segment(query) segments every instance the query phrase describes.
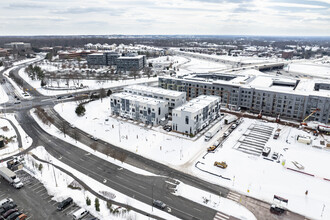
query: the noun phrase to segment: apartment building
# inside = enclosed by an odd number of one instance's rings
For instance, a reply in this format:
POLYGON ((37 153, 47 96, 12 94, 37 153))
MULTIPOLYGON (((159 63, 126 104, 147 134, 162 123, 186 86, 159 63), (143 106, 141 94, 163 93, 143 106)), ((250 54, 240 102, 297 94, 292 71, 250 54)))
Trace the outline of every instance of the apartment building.
POLYGON ((181 106, 173 109, 172 114, 172 127, 173 131, 176 131, 182 133, 195 135, 201 130, 207 126, 216 119, 220 116, 220 103, 221 99, 217 96, 202 95, 193 99, 181 106))
POLYGON ((147 86, 139 85, 132 85, 124 88, 124 91, 128 93, 144 96, 162 100, 167 102, 168 104, 169 111, 170 115, 173 109, 179 106, 180 106, 186 102, 186 94, 185 92, 181 92, 169 90, 161 88, 147 86))
POLYGON ((122 117, 131 119, 136 121, 140 121, 146 124, 154 125, 158 125, 160 123, 161 119, 166 117, 168 113, 168 103, 165 101, 157 99, 151 97, 147 97, 124 92, 120 93, 115 93, 111 95, 110 100, 111 114, 120 116, 122 117))
POLYGON ((180 78, 170 77, 159 77, 159 87, 187 93, 187 100, 202 95, 213 95, 220 96, 224 107, 229 107, 238 108, 255 113, 263 112, 263 114, 275 117, 279 116, 282 118, 301 121, 316 109, 319 110, 307 120, 325 123, 330 123, 330 81, 310 79, 300 79, 267 75, 255 70, 249 70, 236 74, 224 74, 220 73, 208 74, 195 74, 180 78))

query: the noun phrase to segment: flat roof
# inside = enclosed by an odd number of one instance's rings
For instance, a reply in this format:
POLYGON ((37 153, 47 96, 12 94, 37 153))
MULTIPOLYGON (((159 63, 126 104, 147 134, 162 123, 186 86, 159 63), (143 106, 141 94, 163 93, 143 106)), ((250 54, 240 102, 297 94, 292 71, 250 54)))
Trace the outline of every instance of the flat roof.
POLYGON ((220 97, 218 96, 201 95, 193 99, 179 107, 175 108, 174 111, 182 111, 189 112, 193 113, 198 111, 209 105, 211 103, 218 100, 220 101, 220 97))
POLYGON ((186 92, 181 92, 177 91, 164 89, 162 88, 154 87, 139 85, 131 85, 124 88, 125 89, 130 89, 132 90, 144 92, 151 93, 159 95, 165 95, 173 97, 179 97, 186 94, 184 93, 186 92))
POLYGON ((136 56, 121 56, 116 59, 139 59, 143 58, 143 55, 138 55, 136 56))
POLYGON ((168 102, 161 100, 149 97, 142 96, 129 93, 125 92, 121 92, 123 93, 115 93, 111 95, 112 97, 126 99, 132 101, 138 101, 140 103, 145 104, 156 105, 161 104, 165 104, 168 102))

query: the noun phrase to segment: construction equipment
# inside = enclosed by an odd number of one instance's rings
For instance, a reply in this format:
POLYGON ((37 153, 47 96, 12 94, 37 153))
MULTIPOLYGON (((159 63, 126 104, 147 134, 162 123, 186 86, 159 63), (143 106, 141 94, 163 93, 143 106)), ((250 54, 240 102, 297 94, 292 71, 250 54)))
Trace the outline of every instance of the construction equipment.
POLYGON ((226 162, 222 161, 223 162, 219 162, 215 161, 214 163, 214 167, 215 166, 219 167, 223 169, 227 168, 228 164, 227 166, 226 162))
POLYGON ((218 147, 220 143, 217 141, 212 145, 213 146, 208 147, 207 151, 209 152, 213 151, 218 147))
POLYGON ((307 126, 307 123, 305 121, 315 113, 318 111, 319 111, 321 110, 317 108, 313 111, 311 111, 313 112, 309 114, 301 123, 301 125, 306 126, 307 126))

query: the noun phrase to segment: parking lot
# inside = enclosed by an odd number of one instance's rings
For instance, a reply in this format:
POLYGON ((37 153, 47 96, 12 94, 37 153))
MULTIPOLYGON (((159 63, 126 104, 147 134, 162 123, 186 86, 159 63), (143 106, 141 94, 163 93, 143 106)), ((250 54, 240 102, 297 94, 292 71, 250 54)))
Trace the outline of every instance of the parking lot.
MULTIPOLYGON (((21 171, 16 171, 17 176, 19 177, 24 184, 24 187, 20 189, 16 189, 12 186, 4 179, 0 179, 0 200, 7 198, 12 198, 17 205, 19 211, 27 215, 29 220, 38 219, 59 220, 57 219, 66 220, 72 219, 72 214, 80 208, 74 202, 62 211, 57 211, 58 202, 52 199, 53 196, 48 195, 46 188, 36 179, 24 171, 20 170, 21 171)), ((84 220, 88 220, 94 217, 90 214, 83 218, 84 220)))

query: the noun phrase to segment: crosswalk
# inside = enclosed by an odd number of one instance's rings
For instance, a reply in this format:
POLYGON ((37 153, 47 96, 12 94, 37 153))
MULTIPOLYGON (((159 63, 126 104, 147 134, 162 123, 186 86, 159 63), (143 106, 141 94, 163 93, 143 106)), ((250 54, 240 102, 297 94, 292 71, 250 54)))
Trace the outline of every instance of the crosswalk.
POLYGON ((241 196, 238 194, 234 192, 230 191, 227 196, 227 198, 233 201, 238 202, 240 201, 241 196))
POLYGON ((230 217, 229 216, 219 212, 217 212, 213 220, 228 220, 230 217))

